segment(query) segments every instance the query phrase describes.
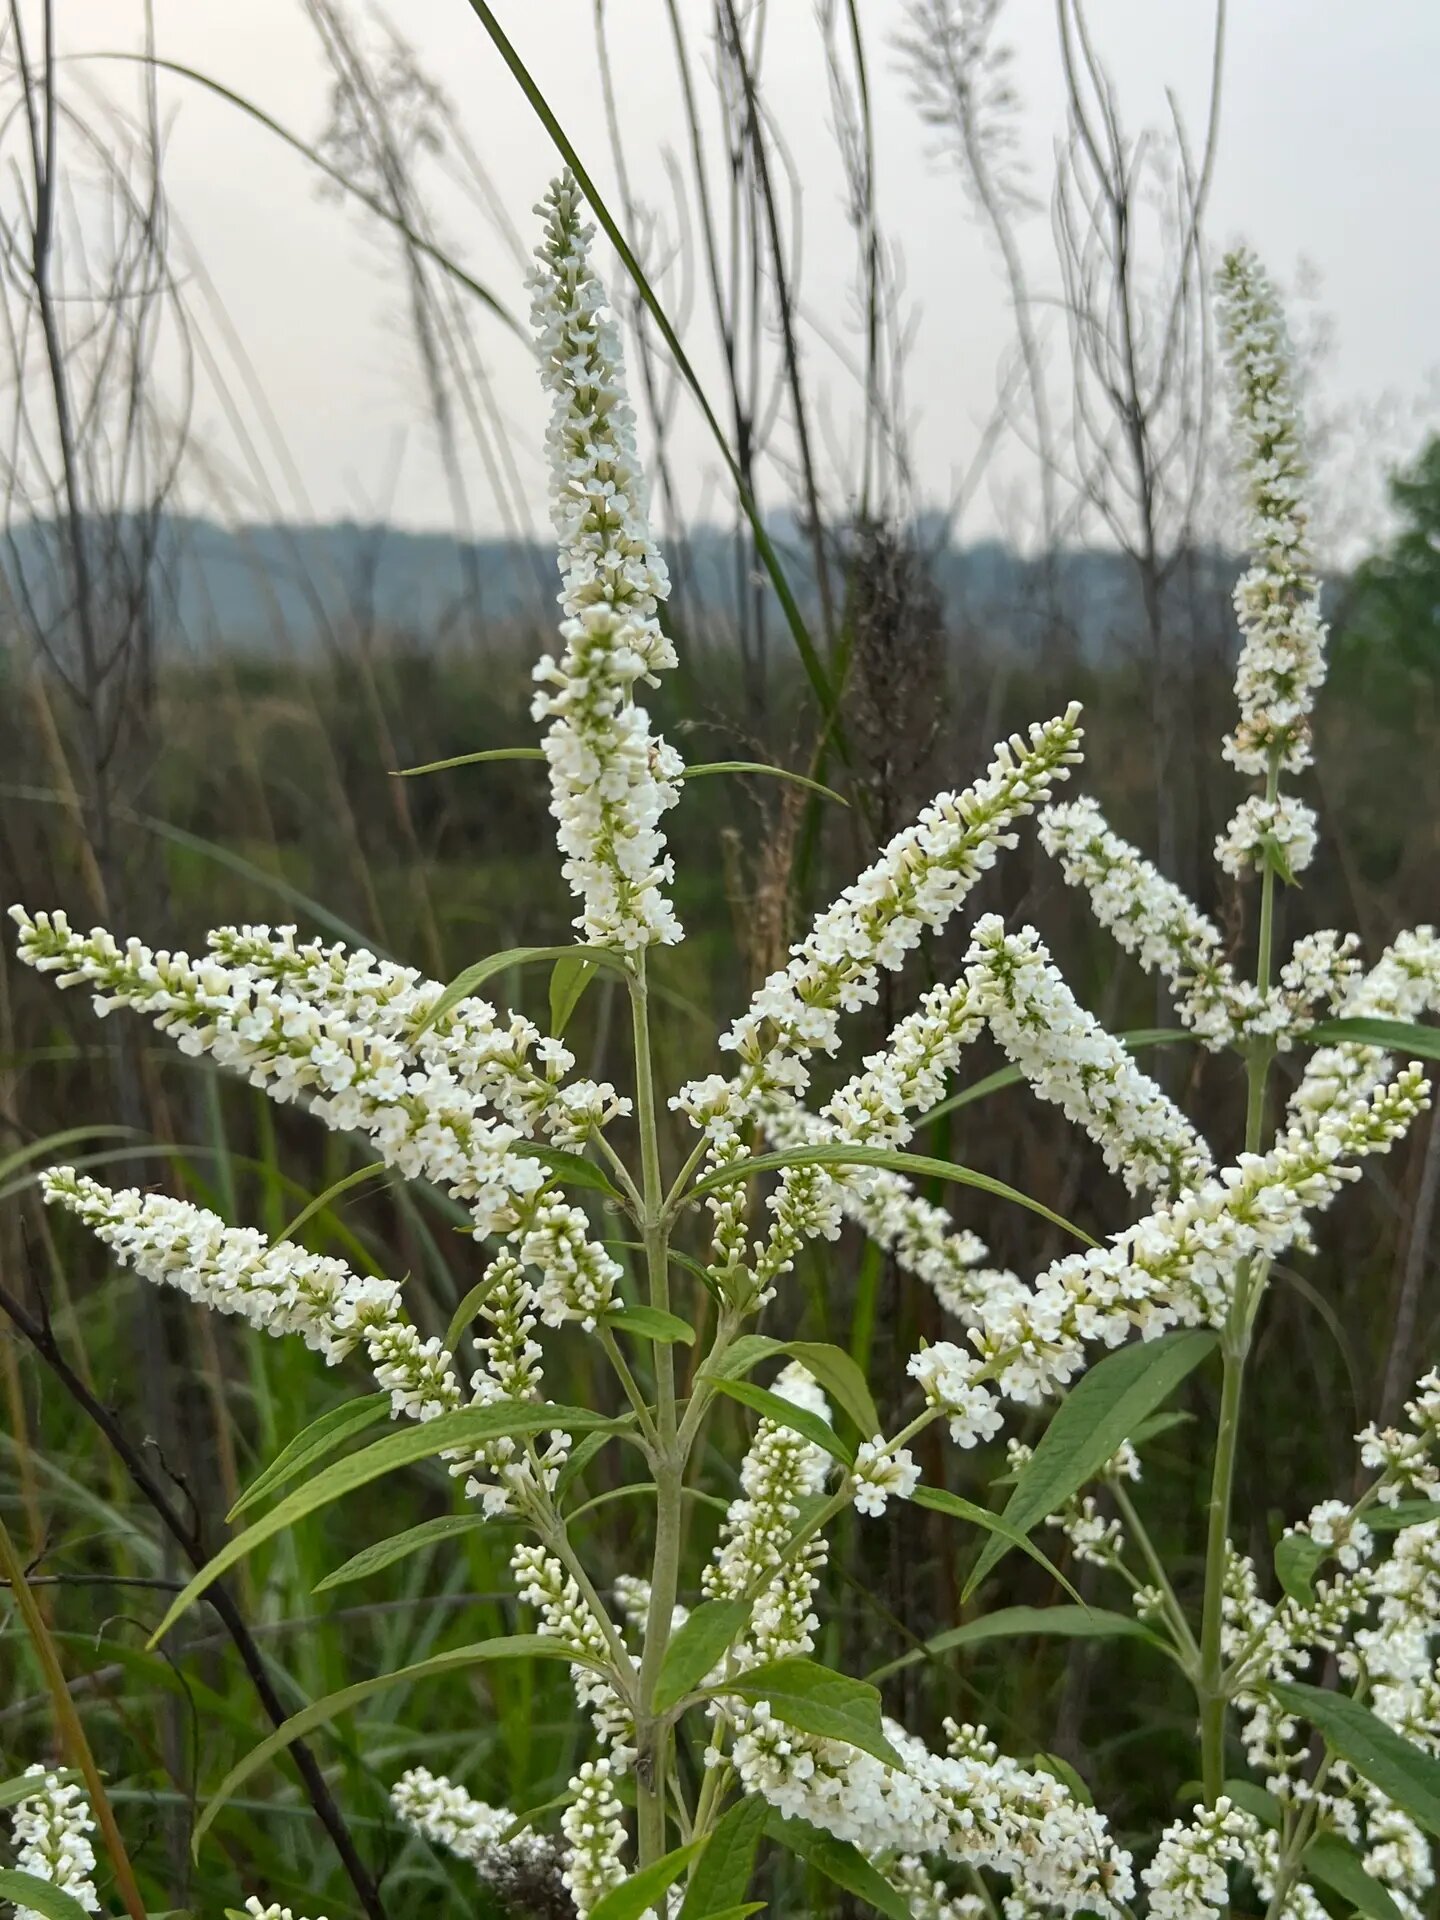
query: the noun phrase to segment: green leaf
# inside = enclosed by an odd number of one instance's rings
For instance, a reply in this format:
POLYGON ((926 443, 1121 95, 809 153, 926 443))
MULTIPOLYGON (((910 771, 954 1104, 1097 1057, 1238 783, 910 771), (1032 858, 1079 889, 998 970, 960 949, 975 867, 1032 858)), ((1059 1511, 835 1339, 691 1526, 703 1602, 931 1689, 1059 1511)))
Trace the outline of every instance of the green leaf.
POLYGON ((757 1797, 746 1797, 730 1808, 715 1828, 704 1854, 691 1872, 679 1920, 725 1920, 725 1916, 757 1911, 757 1906, 744 1904, 766 1818, 766 1804, 757 1797))
POLYGON ((819 1416, 781 1396, 743 1380, 718 1379, 713 1382, 717 1390, 757 1411, 773 1423, 795 1431, 835 1459, 848 1466, 854 1461, 854 1450, 819 1416))
MULTIPOLYGON (((1225 1780, 1223 1791, 1235 1804, 1272 1830, 1278 1830, 1282 1824, 1283 1809, 1278 1799, 1265 1789, 1246 1779, 1225 1780)), ((1191 1792, 1184 1796, 1191 1803, 1203 1797, 1203 1786, 1197 1781, 1191 1792)))
POLYGON ((1410 1526, 1440 1520, 1440 1501, 1423 1499, 1398 1503, 1394 1506, 1375 1505, 1366 1509, 1363 1516, 1364 1523, 1375 1533, 1387 1533, 1402 1530, 1410 1526))
MULTIPOLYGON (((1120 1347, 1090 1368, 1061 1404, 1019 1477, 1004 1511, 1004 1519, 1015 1531, 1026 1534, 1100 1472, 1119 1447, 1217 1345, 1214 1333, 1195 1330, 1120 1347)), ((1005 1542, 998 1537, 987 1543, 964 1589, 966 1599, 1004 1554, 1005 1542)))
MULTIPOLYGON (((0 1783, 0 1810, 7 1809, 34 1795, 37 1790, 37 1776, 19 1775, 0 1783)), ((83 1784, 83 1776, 77 1771, 66 1769, 51 1769, 48 1776, 63 1785, 83 1784)))
POLYGON ((798 1656, 779 1659, 741 1672, 711 1690, 718 1695, 735 1695, 753 1703, 767 1700, 775 1717, 803 1732, 845 1742, 875 1756, 890 1767, 903 1771, 904 1762, 885 1737, 881 1721, 881 1699, 877 1688, 798 1656))
POLYGON ((455 1648, 391 1672, 357 1682, 311 1703, 291 1717, 242 1757, 224 1778, 195 1825, 191 1849, 198 1855, 199 1843, 224 1806, 247 1780, 296 1740, 390 1688, 409 1685, 492 1661, 525 1658, 561 1660, 603 1671, 603 1664, 550 1635, 508 1635, 455 1648))
POLYGON ((444 1341, 445 1350, 454 1356, 461 1335, 474 1319, 483 1305, 493 1283, 491 1274, 488 1270, 475 1285, 469 1289, 456 1308, 447 1329, 444 1341))
POLYGON ((45 1920, 90 1920, 87 1910, 77 1899, 48 1880, 14 1869, 0 1870, 0 1901, 12 1903, 18 1908, 29 1909, 43 1916, 45 1920))
POLYGON ((854 1846, 822 1832, 799 1819, 785 1818, 772 1811, 766 1816, 766 1834, 841 1888, 859 1897, 890 1920, 911 1920, 911 1906, 854 1846))
POLYGON ((332 1408, 298 1433, 246 1488, 226 1518, 231 1520, 318 1464, 353 1437, 387 1416, 390 1410, 389 1393, 376 1393, 332 1408))
MULTIPOLYGON (((985 1551, 995 1548, 997 1559, 1006 1545, 1018 1547, 1046 1571, 1083 1608, 1084 1604, 1076 1588, 1024 1531, 1011 1524, 1006 1515, 999 1515, 946 1490, 919 1485, 910 1496, 914 1503, 968 1522, 986 1531, 993 1537, 985 1551)), ((972 1574, 966 1589, 967 1596, 978 1575, 972 1574)))
POLYGON ((226 1544, 178 1594, 147 1644, 152 1651, 174 1624, 217 1579, 263 1543, 310 1514, 390 1472, 452 1449, 465 1451, 490 1440, 562 1428, 572 1432, 598 1429, 619 1432, 628 1424, 582 1408, 499 1401, 491 1406, 462 1408, 396 1431, 331 1465, 279 1502, 268 1514, 226 1544))
POLYGON ((638 1305, 620 1308, 602 1316, 603 1324, 624 1330, 637 1336, 664 1344, 694 1344, 695 1329, 680 1316, 650 1306, 638 1305))
POLYGON ((1143 1640, 1168 1652, 1164 1642, 1133 1616, 1084 1606, 1062 1604, 1044 1607, 1019 1606, 1003 1608, 939 1634, 918 1647, 876 1669, 866 1676, 873 1682, 956 1648, 982 1644, 988 1641, 1038 1637, 1088 1638, 1127 1638, 1143 1640))
POLYGON ((1346 1017, 1319 1022, 1301 1037, 1308 1044, 1319 1046, 1339 1044, 1358 1044, 1382 1049, 1388 1052, 1431 1059, 1440 1059, 1440 1026, 1373 1017, 1346 1017))
POLYGON ((1314 1597, 1314 1578, 1320 1566, 1332 1550, 1307 1534, 1297 1532, 1283 1535, 1276 1544, 1273 1557, 1276 1574, 1284 1594, 1302 1604, 1308 1604, 1314 1597))
POLYGON ((748 1916, 765 1911, 766 1901, 753 1901, 727 1907, 720 1912, 711 1915, 709 1920, 748 1920, 748 1916))
POLYGON ((1349 1696, 1298 1682, 1276 1683, 1271 1691, 1286 1711, 1309 1721, 1323 1736, 1328 1746, 1431 1834, 1440 1835, 1440 1762, 1391 1729, 1367 1708, 1349 1696))
POLYGON ((317 1594, 367 1577, 433 1544, 487 1527, 493 1528, 496 1523, 481 1512, 441 1516, 428 1520, 361 1550, 319 1581, 311 1590, 317 1594))
POLYGON ((1323 1833, 1313 1838, 1302 1855, 1301 1864, 1309 1878, 1319 1881, 1340 1895, 1359 1913, 1368 1916, 1370 1920, 1402 1920, 1401 1910, 1386 1887, 1368 1872, 1356 1851, 1339 1834, 1323 1833))
POLYGON ((1038 1771, 1048 1773, 1063 1784, 1080 1805, 1093 1806, 1093 1797, 1087 1784, 1072 1764, 1057 1754, 1042 1750, 1033 1755, 1032 1766, 1038 1771))
POLYGON ((840 1144, 784 1150, 740 1158, 693 1184, 685 1195, 687 1204, 709 1193, 764 1172, 807 1166, 875 1166, 919 1179, 932 1178, 966 1185, 1024 1207, 1089 1246, 1097 1244, 1086 1232, 1048 1208, 1000 1181, 961 1164, 910 1153, 861 1146, 840 1144))
POLYGON ((700 1604, 668 1641, 655 1688, 654 1703, 656 1710, 664 1712, 701 1684, 719 1662, 748 1623, 752 1609, 750 1602, 738 1599, 715 1599, 700 1604))
POLYGON ((491 978, 510 969, 540 962, 582 957, 621 972, 628 971, 620 955, 606 948, 582 945, 518 947, 502 951, 465 969, 448 984, 439 998, 412 1030, 412 1039, 418 1040, 426 1031, 448 1015, 459 1002, 475 993, 491 978))
POLYGON ((557 1039, 561 1037, 582 996, 598 970, 596 961, 572 950, 556 961, 551 976, 549 994, 551 1036, 557 1039))
POLYGON ((512 747, 479 751, 455 756, 408 768, 391 770, 391 777, 403 778, 416 777, 440 771, 492 761, 541 760, 545 757, 543 749, 536 747, 512 747))
POLYGON ((684 769, 683 780, 688 781, 711 775, 728 773, 766 775, 776 777, 817 793, 846 807, 850 804, 841 794, 813 779, 787 768, 767 763, 733 760, 688 766, 684 769))
POLYGON ((880 1421, 863 1372, 857 1362, 842 1349, 832 1344, 803 1341, 780 1341, 758 1333, 739 1337, 723 1356, 720 1372, 727 1380, 743 1377, 764 1359, 783 1356, 798 1360, 852 1420, 865 1440, 871 1440, 881 1432, 880 1421))
POLYGON ((572 1186, 601 1193, 618 1202, 622 1196, 600 1167, 580 1154, 534 1141, 516 1141, 511 1150, 535 1159, 542 1163, 554 1177, 572 1186))
POLYGON ((380 1161, 357 1168, 336 1182, 309 1202, 289 1223, 279 1235, 277 1244, 291 1240, 310 1219, 327 1208, 340 1195, 360 1185, 391 1173, 392 1169, 380 1161))
POLYGON ((649 1866, 630 1876, 620 1885, 607 1892, 590 1910, 590 1920, 637 1920, 646 1913, 663 1910, 665 1893, 683 1874, 690 1861, 703 1851, 708 1842, 703 1838, 667 1854, 649 1866))

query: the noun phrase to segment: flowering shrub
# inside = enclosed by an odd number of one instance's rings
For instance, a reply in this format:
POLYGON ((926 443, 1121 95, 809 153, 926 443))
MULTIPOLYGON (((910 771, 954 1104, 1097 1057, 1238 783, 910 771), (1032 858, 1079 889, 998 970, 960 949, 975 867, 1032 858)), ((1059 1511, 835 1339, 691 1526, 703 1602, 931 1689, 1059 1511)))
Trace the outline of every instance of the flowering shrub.
MULTIPOLYGON (((1392 1056, 1436 1048, 1417 1018, 1440 1005, 1440 938, 1421 928, 1365 968, 1353 937, 1323 932, 1276 953, 1274 901, 1314 853, 1314 816, 1280 781, 1305 766, 1323 643, 1283 322, 1261 269, 1246 253, 1225 262, 1222 305, 1255 557, 1238 585, 1240 718, 1224 752, 1263 788, 1242 801, 1215 850, 1223 869, 1258 883, 1255 977, 1242 978, 1199 909, 1108 828, 1094 800, 1057 797, 1082 758, 1078 708, 1000 744, 975 785, 937 797, 822 915, 720 1040, 722 1066, 672 1095, 694 1138, 683 1165, 663 1165, 646 980, 650 948, 680 940, 662 824, 687 775, 636 697, 676 660, 659 618, 669 583, 650 530, 621 360, 573 179, 550 188, 533 285, 560 556, 563 651, 538 667, 536 705, 579 944, 555 955, 569 993, 603 967, 622 982, 634 1017, 631 1092, 582 1077, 562 1041, 479 997, 485 979, 530 955, 500 956, 445 987, 403 966, 263 927, 221 928, 194 959, 16 908, 22 960, 92 994, 97 1013, 137 1011, 177 1043, 369 1145, 379 1162, 452 1195, 489 1263, 449 1348, 407 1318, 403 1286, 177 1201, 54 1167, 43 1190, 142 1276, 273 1335, 296 1335, 331 1364, 362 1359, 401 1426, 340 1460, 311 1449, 308 1477, 226 1547, 176 1600, 159 1633, 263 1539, 400 1465, 440 1456, 466 1499, 521 1526, 511 1566, 534 1633, 441 1656, 430 1672, 518 1652, 565 1662, 594 1739, 548 1832, 417 1766, 393 1783, 395 1814, 499 1889, 523 1885, 584 1916, 742 1914, 761 1835, 799 1851, 887 1914, 937 1916, 1056 1913, 1203 1920, 1243 1877, 1273 1915, 1320 1915, 1317 1889, 1373 1916, 1415 1915, 1433 1879, 1427 1832, 1440 1831, 1440 1375, 1421 1379, 1403 1427, 1358 1436, 1366 1490, 1297 1518, 1276 1554, 1278 1586, 1232 1546, 1228 1514, 1247 1357, 1275 1259, 1310 1240, 1316 1217, 1428 1104, 1423 1071, 1392 1056), (984 1726, 947 1722, 937 1750, 883 1714, 880 1692, 814 1660, 828 1534, 847 1507, 879 1525, 903 1501, 920 1501, 987 1535, 970 1586, 1048 1520, 1132 1611, 1128 1625, 1193 1685, 1199 1726, 1198 1804, 1136 1857, 1074 1779, 1003 1754, 984 1726), (1165 981, 1193 1038, 1244 1061, 1244 1151, 1225 1165, 1172 1098, 1076 1000, 1033 929, 977 918, 958 979, 936 986, 836 1091, 813 1087, 845 1024, 923 941, 950 924, 1032 814, 1042 843, 1120 945, 1165 981), (1029 1280, 987 1266, 983 1244, 915 1190, 919 1176, 976 1177, 907 1152, 917 1126, 981 1032, 1097 1146, 1140 1210, 1105 1242, 1066 1253, 1029 1280), (886 1434, 860 1369, 840 1350, 757 1331, 806 1242, 834 1238, 848 1218, 934 1292, 955 1330, 909 1359, 913 1415, 886 1434), (1143 1517, 1142 1451, 1151 1419, 1188 1373, 1217 1354, 1223 1377, 1204 1580, 1197 1610, 1157 1553, 1143 1517), (567 1525, 583 1463, 609 1443, 639 1450, 654 1503, 651 1563, 602 1592, 567 1525), (693 1611, 678 1599, 700 1440, 719 1395, 758 1416, 693 1611), (1016 1406, 1054 1410, 1034 1449, 1007 1435, 1011 1489, 1003 1510, 974 1507, 923 1483, 911 1442, 935 1422, 966 1450, 998 1439, 1016 1406), (616 1414, 550 1401, 541 1331, 593 1341, 614 1374, 616 1414), (682 1398, 675 1349, 696 1337, 670 1301, 675 1258, 702 1272, 715 1318, 682 1398), (649 1295, 637 1305, 586 1204, 597 1189, 633 1219, 649 1295), (1284 1111, 1272 1115, 1274 1057, 1309 1048, 1284 1111), (698 1793, 681 1784, 679 1743, 701 1755, 698 1793), (1232 1722, 1250 1774, 1226 1779, 1232 1722)), ((74 1787, 40 1775, 13 1815, 22 1871, 95 1905, 85 1803, 74 1787)), ((202 1823, 281 1747, 327 1716, 321 1701, 232 1771, 202 1823)), ((1065 1609, 1067 1631, 1113 1631, 1117 1613, 1065 1609)))

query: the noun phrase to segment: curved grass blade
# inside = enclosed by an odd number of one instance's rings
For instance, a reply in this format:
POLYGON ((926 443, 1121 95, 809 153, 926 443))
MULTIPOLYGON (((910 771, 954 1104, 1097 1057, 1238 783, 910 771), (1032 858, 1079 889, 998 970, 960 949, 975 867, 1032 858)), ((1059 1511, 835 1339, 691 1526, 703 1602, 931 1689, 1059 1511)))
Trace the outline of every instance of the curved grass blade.
POLYGON ((512 747, 471 752, 407 768, 390 770, 390 778, 410 778, 486 762, 528 760, 544 760, 544 750, 538 747, 512 747))
POLYGON ((382 1162, 374 1162, 361 1167, 344 1176, 307 1204, 289 1223, 278 1236, 276 1245, 291 1240, 309 1220, 327 1209, 335 1199, 361 1185, 389 1174, 393 1170, 382 1162))
POLYGON ((834 801, 848 809, 849 803, 840 793, 818 781, 788 768, 773 764, 737 760, 686 766, 683 777, 686 781, 717 774, 738 774, 771 776, 787 781, 834 801))

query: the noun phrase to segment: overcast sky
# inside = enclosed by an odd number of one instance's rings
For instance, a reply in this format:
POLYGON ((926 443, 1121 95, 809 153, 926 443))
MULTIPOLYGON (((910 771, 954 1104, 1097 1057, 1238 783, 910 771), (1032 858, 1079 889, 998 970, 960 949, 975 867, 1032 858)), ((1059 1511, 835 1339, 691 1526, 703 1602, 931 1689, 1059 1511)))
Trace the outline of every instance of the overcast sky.
MULTIPOLYGON (((1209 223, 1215 246, 1245 236, 1288 282, 1309 262, 1335 333, 1325 374, 1327 401, 1394 393, 1416 403, 1440 362, 1440 180, 1434 113, 1440 93, 1440 3, 1402 0, 1359 8, 1336 0, 1232 0, 1219 157, 1209 223)), ((281 428, 294 476, 266 456, 273 506, 311 518, 388 516, 422 528, 453 524, 453 505, 424 425, 395 254, 364 213, 319 195, 307 164, 225 103, 176 78, 162 89, 171 131, 167 178, 176 213, 281 428)), ((909 372, 918 481, 927 497, 944 499, 974 458, 1010 333, 995 254, 971 219, 956 176, 914 114, 891 46, 900 0, 862 0, 874 70, 882 219, 900 254, 914 337, 909 372)), ((804 303, 849 344, 852 241, 844 219, 813 0, 772 0, 764 81, 804 180, 804 303)), ((155 0, 159 52, 207 72, 310 138, 326 115, 326 70, 298 0, 155 0)), ((391 12, 450 96, 505 205, 530 239, 530 208, 556 164, 551 146, 465 0, 391 0, 391 12)), ((1092 0, 1092 19, 1132 127, 1163 120, 1170 87, 1192 126, 1203 116, 1212 14, 1199 0, 1092 0)), ((495 0, 496 10, 600 181, 613 183, 594 49, 592 0, 495 0)), ((661 155, 684 144, 662 0, 608 0, 608 20, 630 164, 643 197, 666 201, 661 155)), ((1064 107, 1050 0, 1009 0, 1003 35, 1014 47, 1024 150, 1036 188, 1047 195, 1064 107)), ((543 404, 522 350, 479 313, 475 331, 516 445, 531 511, 541 499, 543 404)), ((442 193, 438 212, 447 240, 473 273, 524 314, 519 265, 495 232, 442 193)), ((65 0, 62 26, 71 51, 134 44, 142 13, 138 0, 65 0)), ((234 510, 255 518, 266 510, 264 487, 247 493, 233 435, 213 394, 202 391, 197 424, 233 486, 234 510)), ((853 391, 836 356, 815 340, 806 365, 841 442, 853 417, 853 391)), ((685 423, 675 444, 691 501, 720 501, 719 467, 698 423, 685 423)), ((1048 220, 1043 212, 1025 228, 1038 282, 1054 284, 1048 220)), ((498 517, 478 457, 467 463, 474 523, 493 528, 498 517)), ((71 84, 124 86, 123 69, 85 65, 71 84)), ((679 0, 703 54, 709 0, 679 0)), ((698 307, 688 326, 702 365, 711 365, 708 319, 698 307)), ((995 502, 981 495, 966 524, 972 534, 995 524, 995 502)))

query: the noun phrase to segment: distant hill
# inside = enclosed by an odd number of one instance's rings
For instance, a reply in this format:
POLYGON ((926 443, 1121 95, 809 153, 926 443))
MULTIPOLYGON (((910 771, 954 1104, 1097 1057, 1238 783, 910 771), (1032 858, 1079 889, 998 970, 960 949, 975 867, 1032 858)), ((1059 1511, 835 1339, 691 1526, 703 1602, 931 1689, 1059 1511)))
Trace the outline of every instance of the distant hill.
MULTIPOLYGON (((556 569, 553 547, 355 524, 223 526, 204 519, 175 516, 164 524, 161 546, 163 580, 157 623, 165 650, 248 649, 305 651, 361 633, 408 636, 423 645, 461 644, 497 627, 543 633, 555 620, 556 569)), ((1039 563, 996 541, 936 551, 932 568, 947 622, 1003 650, 1025 651, 1036 637, 1041 600, 1039 563)), ((1074 549, 1057 560, 1058 596, 1071 643, 1082 658, 1103 659, 1134 643, 1144 628, 1134 571, 1123 556, 1103 549, 1074 549)), ((669 553, 678 606, 704 612, 722 626, 737 587, 731 535, 707 526, 669 553)), ((13 530, 2 569, 34 602, 55 603, 54 527, 37 521, 13 530)), ((1228 591, 1237 567, 1229 556, 1206 551, 1197 554, 1184 587, 1211 611, 1228 591)), ((808 557, 792 526, 780 522, 774 531, 802 605, 813 599, 808 557)))

